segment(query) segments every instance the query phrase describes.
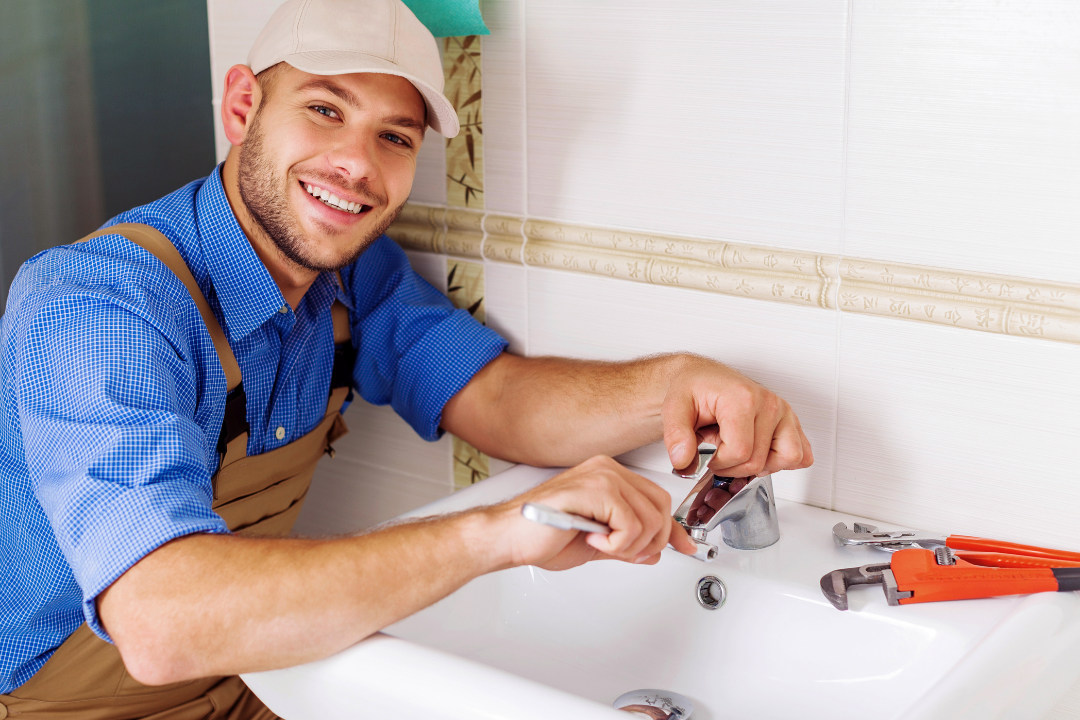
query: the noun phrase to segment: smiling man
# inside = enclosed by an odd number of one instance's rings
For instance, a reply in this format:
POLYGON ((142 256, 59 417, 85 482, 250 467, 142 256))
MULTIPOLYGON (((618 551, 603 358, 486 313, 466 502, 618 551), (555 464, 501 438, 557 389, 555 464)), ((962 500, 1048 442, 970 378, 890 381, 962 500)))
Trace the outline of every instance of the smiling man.
POLYGON ((83 242, 52 249, 29 260, 14 282, 0 333, 0 646, 0 716, 112 718, 272 718, 236 674, 304 663, 332 654, 451 593, 477 575, 523 564, 561 570, 600 558, 655 564, 667 542, 687 554, 696 548, 670 516, 670 497, 609 457, 663 437, 675 467, 690 465, 701 440, 719 445, 713 463, 719 474, 739 477, 810 465, 813 454, 795 415, 782 399, 722 364, 689 355, 667 355, 621 364, 512 356, 502 338, 457 309, 413 272, 401 250, 383 234, 408 198, 427 127, 450 137, 458 132, 456 113, 442 93, 442 70, 436 41, 399 0, 290 0, 276 12, 251 51, 248 63, 227 71, 221 114, 232 150, 211 176, 116 218, 83 242), (496 506, 329 540, 288 537, 317 461, 345 431, 341 415, 355 390, 371 403, 389 404, 427 440, 452 431, 487 453, 517 462, 572 468, 524 495, 496 506), (531 500, 611 525, 610 536, 556 530, 524 521, 519 508, 531 500))

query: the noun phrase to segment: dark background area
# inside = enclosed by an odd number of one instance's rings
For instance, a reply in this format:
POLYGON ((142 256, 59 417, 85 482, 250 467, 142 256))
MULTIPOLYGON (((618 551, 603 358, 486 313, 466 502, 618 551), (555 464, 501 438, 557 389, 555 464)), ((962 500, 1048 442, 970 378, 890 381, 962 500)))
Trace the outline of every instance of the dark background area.
POLYGON ((42 250, 78 239, 122 211, 152 201, 213 170, 215 159, 206 0, 0 0, 0 303, 6 304, 8 288, 23 261, 42 250))

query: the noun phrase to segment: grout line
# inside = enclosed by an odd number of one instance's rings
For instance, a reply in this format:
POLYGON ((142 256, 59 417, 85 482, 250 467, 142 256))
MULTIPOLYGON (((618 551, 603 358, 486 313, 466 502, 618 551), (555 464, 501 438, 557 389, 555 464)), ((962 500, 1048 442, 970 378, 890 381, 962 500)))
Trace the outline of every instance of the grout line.
POLYGON ((852 45, 854 0, 848 0, 845 24, 845 53, 843 71, 843 106, 841 160, 841 208, 839 236, 840 244, 837 262, 837 284, 834 296, 837 300, 835 328, 836 326, 834 365, 835 370, 833 398, 834 406, 831 491, 829 509, 834 511, 836 506, 839 441, 840 390, 841 374, 840 367, 842 346, 843 318, 839 300, 843 282, 843 274, 841 270, 846 250, 846 230, 848 190, 848 163, 850 120, 850 98, 852 45))
POLYGON ((531 315, 530 286, 531 272, 526 263, 525 249, 528 239, 525 229, 525 222, 529 215, 529 176, 528 167, 529 163, 528 124, 528 78, 527 55, 527 0, 520 0, 518 14, 521 36, 521 57, 522 79, 521 85, 522 113, 521 127, 522 147, 522 199, 523 216, 521 226, 522 243, 521 248, 521 262, 525 276, 523 286, 525 313, 524 352, 526 357, 531 357, 531 315))
POLYGON ((521 35, 521 56, 522 78, 521 86, 522 112, 521 130, 522 134, 522 201, 523 215, 529 218, 529 196, 528 187, 529 183, 528 164, 528 89, 527 48, 527 35, 526 10, 527 0, 520 0, 519 18, 521 35))

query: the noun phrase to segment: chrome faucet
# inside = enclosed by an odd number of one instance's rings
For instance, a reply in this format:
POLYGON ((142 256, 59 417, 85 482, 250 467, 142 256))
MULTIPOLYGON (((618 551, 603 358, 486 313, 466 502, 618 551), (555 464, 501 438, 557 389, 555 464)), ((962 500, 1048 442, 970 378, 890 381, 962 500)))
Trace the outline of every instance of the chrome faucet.
POLYGON ((713 489, 721 489, 727 492, 736 488, 742 479, 716 477, 708 465, 716 450, 700 448, 697 464, 682 470, 673 469, 672 473, 681 478, 695 480, 694 487, 673 515, 695 541, 708 545, 706 534, 719 526, 725 544, 736 549, 759 549, 767 547, 778 541, 780 534, 773 489, 770 475, 752 478, 741 488, 732 493, 731 499, 710 515, 712 508, 705 498, 713 489))

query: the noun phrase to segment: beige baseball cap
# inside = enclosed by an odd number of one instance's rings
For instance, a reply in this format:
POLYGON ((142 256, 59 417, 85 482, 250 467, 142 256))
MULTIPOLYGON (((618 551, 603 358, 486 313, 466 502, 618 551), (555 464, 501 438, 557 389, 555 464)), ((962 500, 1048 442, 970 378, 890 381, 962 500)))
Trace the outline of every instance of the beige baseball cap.
POLYGON ((456 109, 443 94, 444 80, 440 51, 433 35, 400 0, 288 0, 276 10, 256 40, 248 55, 248 64, 255 75, 282 61, 300 70, 317 75, 333 75, 353 73, 380 73, 400 76, 411 82, 424 98, 427 108, 427 122, 436 131, 449 138, 458 135, 459 125, 456 109))

